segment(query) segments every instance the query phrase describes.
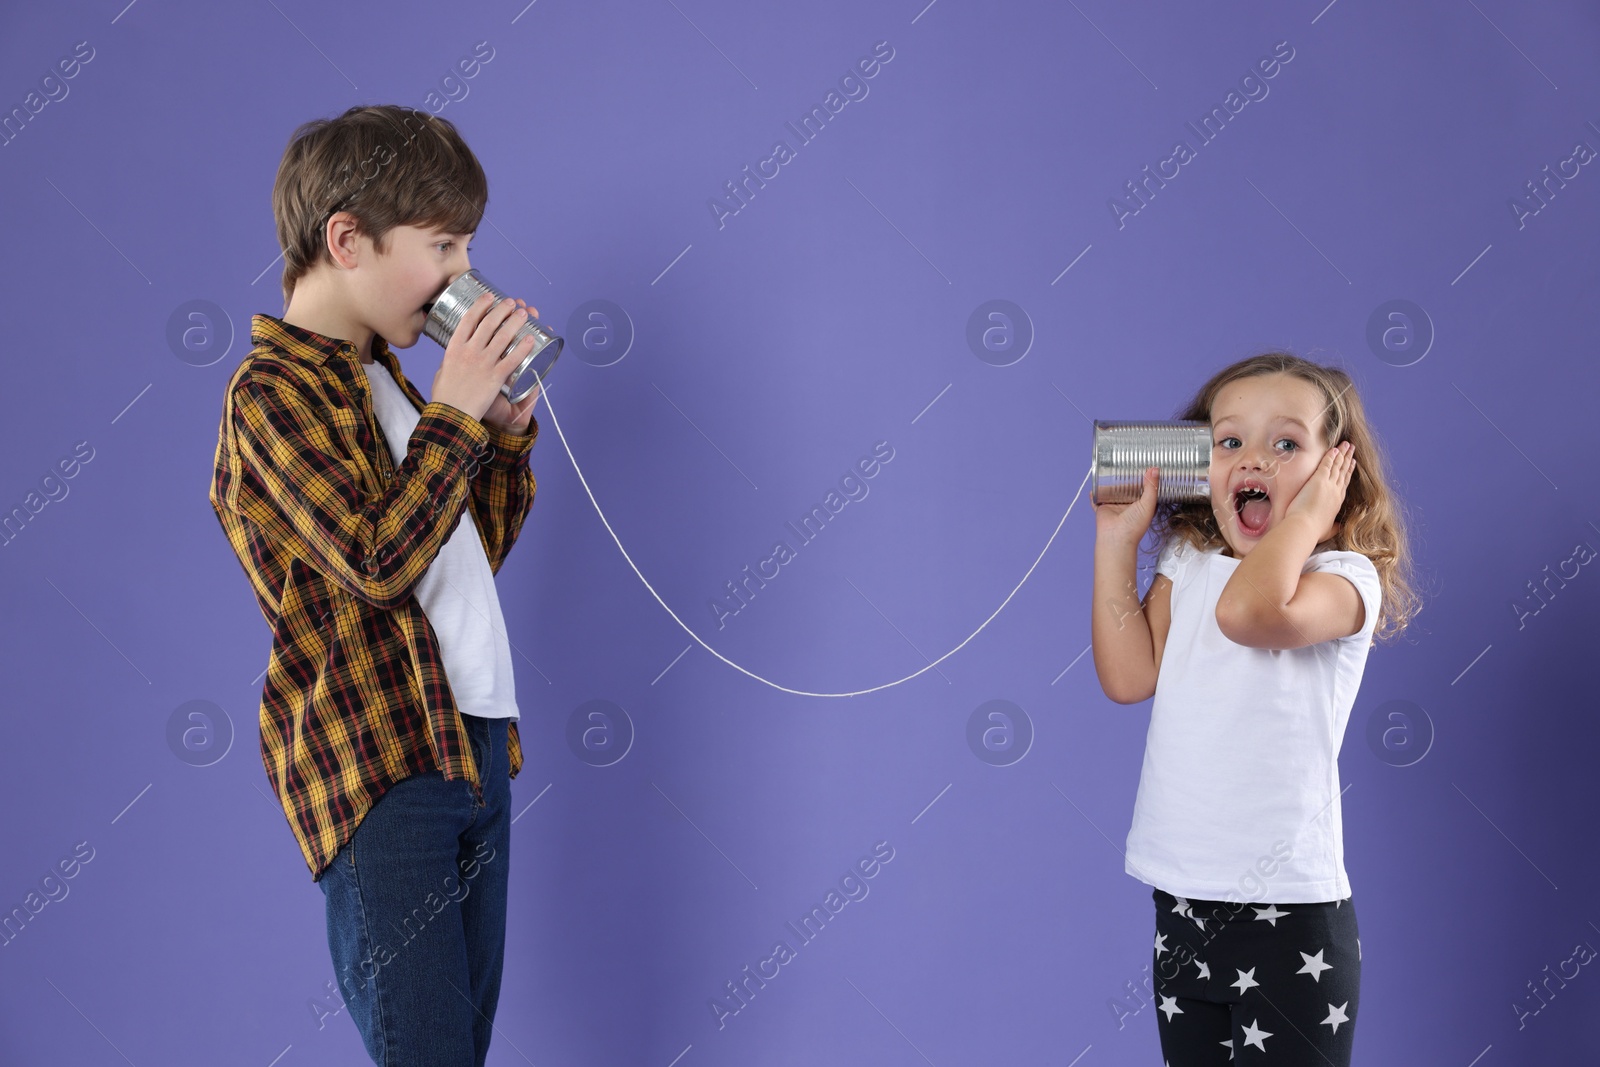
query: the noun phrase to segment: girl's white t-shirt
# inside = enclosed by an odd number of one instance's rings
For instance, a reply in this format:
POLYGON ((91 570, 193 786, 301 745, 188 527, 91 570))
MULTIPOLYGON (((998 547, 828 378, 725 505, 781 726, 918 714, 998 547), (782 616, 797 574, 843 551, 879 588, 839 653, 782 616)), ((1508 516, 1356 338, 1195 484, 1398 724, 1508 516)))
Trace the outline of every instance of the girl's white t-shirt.
MULTIPOLYGON (((509 641, 491 569, 471 510, 465 507, 459 522, 413 590, 438 638, 446 677, 459 712, 482 717, 519 719, 509 641)), ((411 435, 420 419, 420 413, 381 363, 362 363, 372 389, 373 406, 396 465, 403 461, 411 435)))
POLYGON ((1214 617, 1220 594, 1240 561, 1216 548, 1201 553, 1174 535, 1163 547, 1156 570, 1171 579, 1171 622, 1158 677, 1126 856, 1126 873, 1175 896, 1213 900, 1309 903, 1341 900, 1351 896, 1343 855, 1338 756, 1349 715, 1359 687, 1380 608, 1381 584, 1374 564, 1359 552, 1330 550, 1311 554, 1302 570, 1338 573, 1353 582, 1366 608, 1361 630, 1353 635, 1296 649, 1266 650, 1236 644, 1223 635, 1214 617))

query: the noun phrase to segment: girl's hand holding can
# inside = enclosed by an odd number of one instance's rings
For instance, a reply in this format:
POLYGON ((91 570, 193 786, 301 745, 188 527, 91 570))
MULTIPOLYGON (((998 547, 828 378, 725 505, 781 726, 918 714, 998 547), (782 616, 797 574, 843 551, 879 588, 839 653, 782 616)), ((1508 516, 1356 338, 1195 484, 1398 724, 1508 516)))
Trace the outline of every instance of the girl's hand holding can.
POLYGON ((1151 466, 1144 471, 1141 494, 1137 500, 1126 504, 1101 504, 1095 506, 1096 536, 1098 545, 1118 547, 1136 547, 1146 534, 1154 517, 1160 469, 1151 466))

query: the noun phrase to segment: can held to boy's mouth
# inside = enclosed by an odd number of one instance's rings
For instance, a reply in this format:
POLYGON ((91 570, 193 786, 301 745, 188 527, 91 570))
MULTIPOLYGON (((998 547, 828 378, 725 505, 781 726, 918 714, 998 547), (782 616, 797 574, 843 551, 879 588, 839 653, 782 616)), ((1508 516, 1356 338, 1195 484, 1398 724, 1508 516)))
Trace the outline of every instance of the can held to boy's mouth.
POLYGON ((1210 423, 1203 421, 1114 421, 1094 420, 1093 461, 1091 475, 1091 498, 1093 505, 1133 503, 1141 495, 1144 471, 1151 466, 1159 469, 1157 503, 1210 499, 1209 473, 1212 437, 1210 423))
MULTIPOLYGON (((502 358, 530 335, 535 344, 500 388, 500 392, 512 403, 519 403, 543 382, 564 346, 564 340, 550 331, 532 314, 515 333, 502 358)), ((496 302, 507 298, 506 294, 482 276, 474 267, 459 276, 437 296, 428 309, 423 331, 442 347, 447 347, 466 310, 485 293, 493 294, 496 302)))

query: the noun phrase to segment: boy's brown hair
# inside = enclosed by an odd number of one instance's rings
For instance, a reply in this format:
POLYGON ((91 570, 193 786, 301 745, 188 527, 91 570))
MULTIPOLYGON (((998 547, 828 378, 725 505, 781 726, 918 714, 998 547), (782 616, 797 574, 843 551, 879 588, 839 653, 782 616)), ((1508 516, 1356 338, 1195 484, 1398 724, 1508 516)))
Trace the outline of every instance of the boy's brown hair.
POLYGON ((477 231, 488 200, 487 180, 482 166, 451 122, 413 108, 391 105, 353 106, 338 118, 310 120, 296 129, 282 157, 271 196, 277 235, 285 262, 282 278, 285 312, 297 282, 319 263, 333 264, 326 242, 326 223, 336 211, 348 211, 356 218, 358 231, 372 240, 379 253, 386 252, 385 237, 396 226, 414 225, 465 234, 477 231))
MULTIPOLYGON (((1273 351, 1243 359, 1216 372, 1174 418, 1210 422, 1212 403, 1226 384, 1243 378, 1282 373, 1304 381, 1316 388, 1324 401, 1320 428, 1327 448, 1348 439, 1358 460, 1337 518, 1343 527, 1332 540, 1332 549, 1358 552, 1370 558, 1379 574, 1382 594, 1379 618, 1373 633, 1373 643, 1399 637, 1422 607, 1415 585, 1407 525, 1402 501, 1393 488, 1387 456, 1348 373, 1338 367, 1322 365, 1288 353, 1273 351)), ((1160 543, 1175 535, 1200 551, 1227 546, 1208 500, 1159 505, 1154 526, 1160 543)))

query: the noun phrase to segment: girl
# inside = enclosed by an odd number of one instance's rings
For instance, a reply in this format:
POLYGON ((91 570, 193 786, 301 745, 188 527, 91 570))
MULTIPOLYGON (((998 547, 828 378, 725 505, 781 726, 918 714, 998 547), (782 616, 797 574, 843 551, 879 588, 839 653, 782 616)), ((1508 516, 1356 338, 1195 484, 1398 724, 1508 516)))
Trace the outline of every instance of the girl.
POLYGON ((1398 635, 1416 612, 1405 530, 1376 439, 1347 373, 1283 353, 1267 353, 1232 364, 1213 376, 1179 418, 1211 423, 1210 500, 1163 504, 1157 575, 1141 605, 1135 581, 1138 547, 1156 512, 1157 468, 1148 468, 1136 503, 1096 506, 1093 648, 1096 672, 1107 697, 1122 704, 1154 699, 1126 859, 1126 872, 1155 888, 1154 971, 1159 1040, 1168 1067, 1250 1062, 1348 1067, 1357 1015, 1361 951, 1343 856, 1337 754, 1374 637, 1398 635))

